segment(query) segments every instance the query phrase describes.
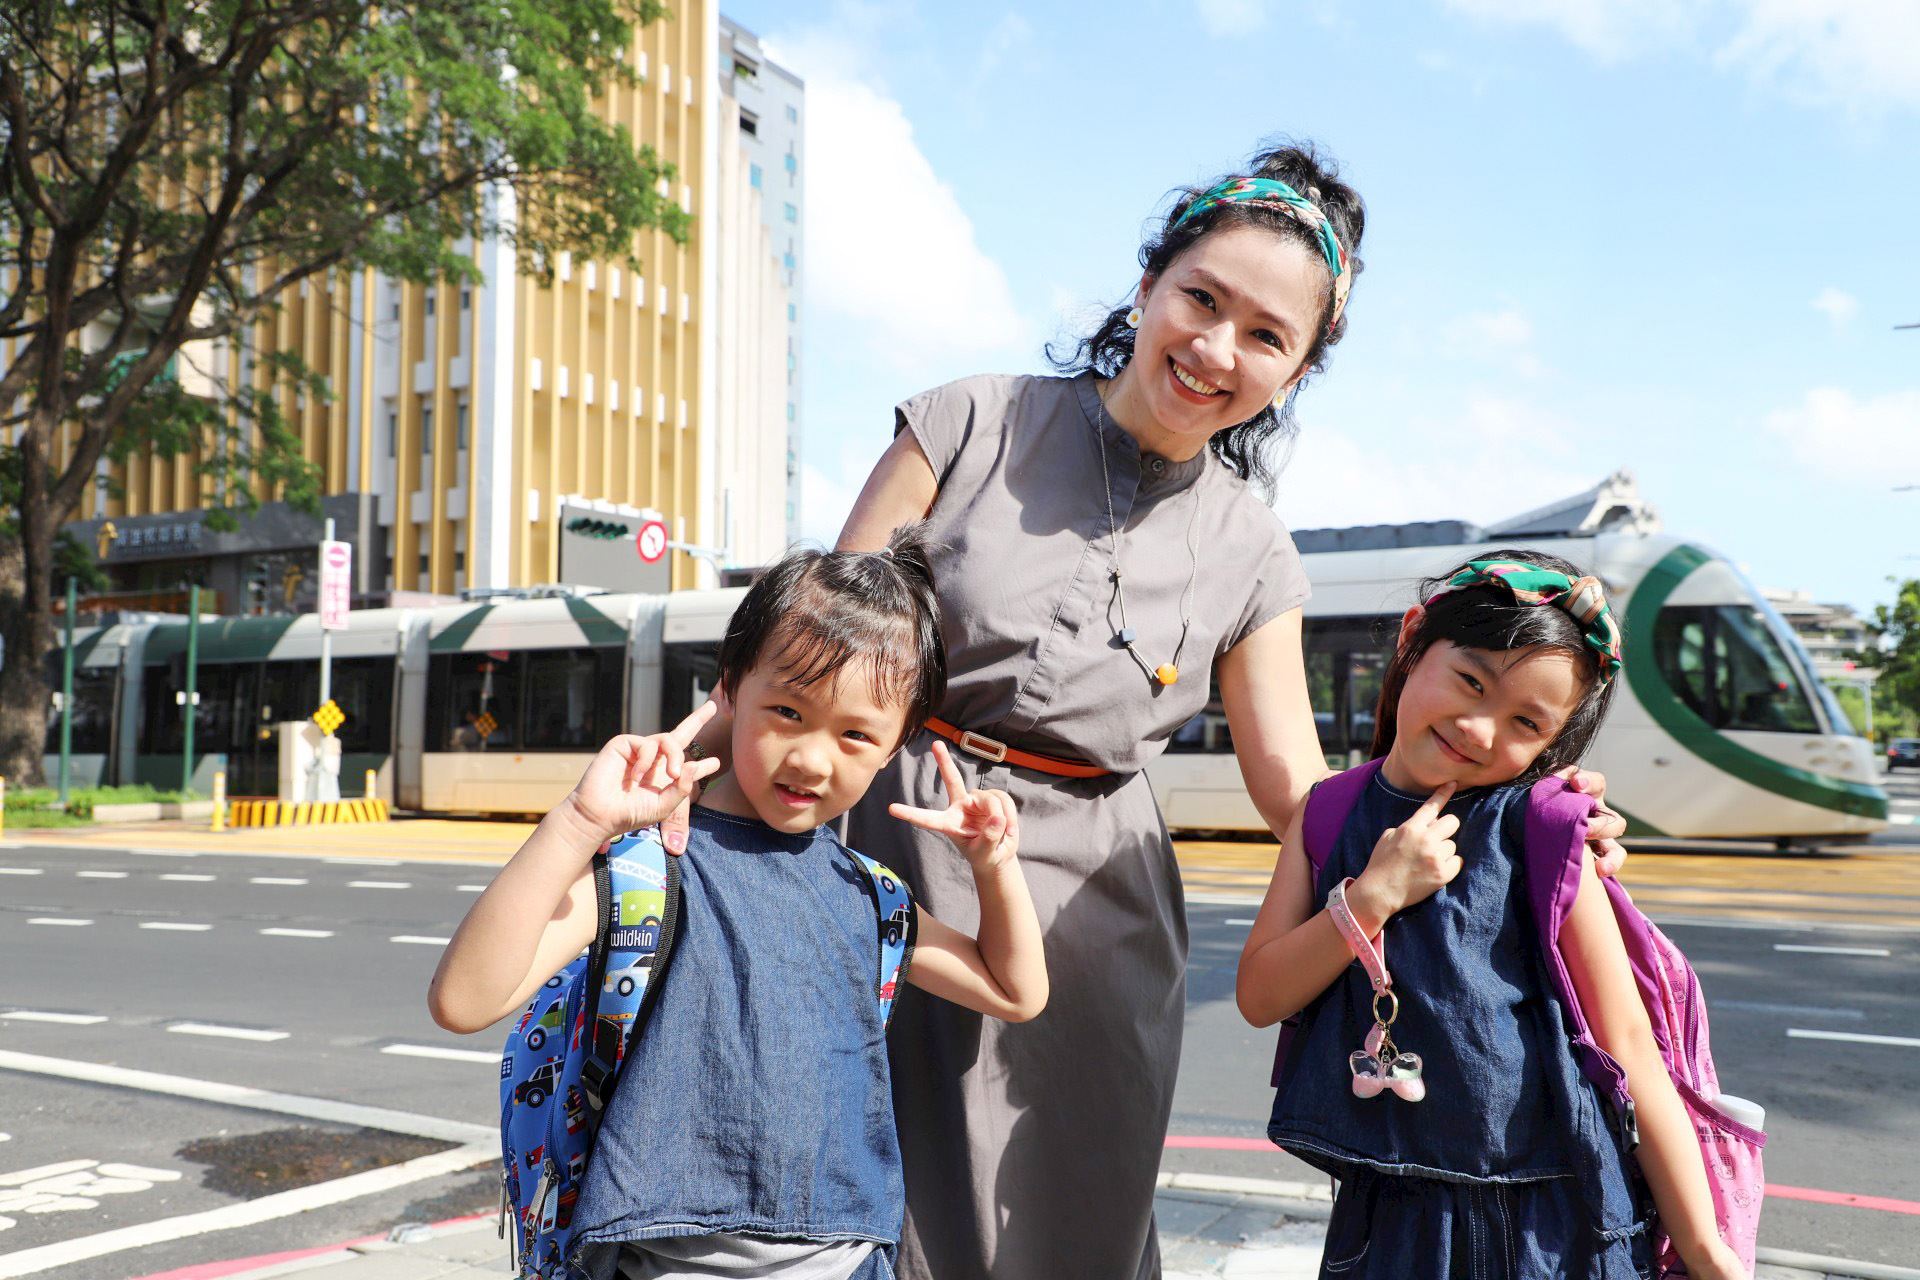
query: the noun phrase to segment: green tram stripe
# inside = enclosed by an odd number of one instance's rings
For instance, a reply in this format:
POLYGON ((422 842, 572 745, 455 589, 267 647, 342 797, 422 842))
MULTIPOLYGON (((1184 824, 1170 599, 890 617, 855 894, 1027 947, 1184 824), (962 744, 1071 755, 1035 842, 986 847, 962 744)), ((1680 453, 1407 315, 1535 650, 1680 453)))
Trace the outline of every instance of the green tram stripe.
POLYGON ((1787 765, 1738 744, 1710 726, 1675 693, 1651 658, 1656 617, 1679 584, 1712 558, 1695 547, 1681 545, 1659 560, 1637 587, 1628 606, 1626 622, 1627 677, 1634 694, 1657 724, 1685 749, 1711 765, 1751 785, 1794 800, 1843 813, 1883 820, 1889 815, 1885 793, 1872 786, 1838 780, 1787 765))
POLYGON ((431 639, 429 646, 430 652, 458 652, 494 607, 490 604, 482 604, 457 619, 439 634, 431 639))
MULTIPOLYGON (((200 621, 197 658, 200 663, 267 660, 282 637, 297 619, 292 615, 266 617, 235 617, 200 621)), ((150 634, 144 650, 144 662, 148 665, 163 664, 186 650, 188 626, 185 622, 157 625, 150 634)))
POLYGON ((1607 807, 1620 815, 1627 824, 1626 838, 1666 838, 1668 833, 1625 809, 1607 797, 1605 801, 1607 807))
POLYGON ((624 645, 626 638, 626 627, 612 621, 584 599, 569 596, 564 599, 568 609, 589 646, 624 645))

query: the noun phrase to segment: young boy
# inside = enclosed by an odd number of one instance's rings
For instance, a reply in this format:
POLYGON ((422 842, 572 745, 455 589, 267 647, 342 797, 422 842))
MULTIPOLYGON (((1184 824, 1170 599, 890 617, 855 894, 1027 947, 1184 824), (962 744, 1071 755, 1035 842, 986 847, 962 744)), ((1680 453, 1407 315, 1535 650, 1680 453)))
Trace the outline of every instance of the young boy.
MULTIPOLYGON (((433 1018, 449 1031, 476 1032, 512 1012, 593 940, 597 915, 590 857, 605 840, 662 821, 720 762, 687 757, 694 735, 718 709, 732 714, 730 771, 712 780, 695 806, 682 868, 682 901, 673 959, 608 1106, 575 1212, 577 1260, 594 1279, 746 1276, 809 1280, 886 1280, 904 1216, 904 1193, 875 975, 876 921, 864 874, 827 825, 858 801, 877 772, 938 706, 946 680, 931 574, 916 534, 904 530, 879 554, 791 552, 747 592, 722 641, 715 697, 670 733, 613 739, 474 904, 443 956, 428 997, 433 1018)), ((973 869, 981 910, 978 940, 919 911, 907 981, 981 1013, 1017 1022, 1040 1013, 1049 993, 1039 927, 1017 859, 1018 827, 1011 799, 1002 791, 970 792, 937 743, 950 803, 943 812, 895 806, 895 817, 950 837, 973 869)))

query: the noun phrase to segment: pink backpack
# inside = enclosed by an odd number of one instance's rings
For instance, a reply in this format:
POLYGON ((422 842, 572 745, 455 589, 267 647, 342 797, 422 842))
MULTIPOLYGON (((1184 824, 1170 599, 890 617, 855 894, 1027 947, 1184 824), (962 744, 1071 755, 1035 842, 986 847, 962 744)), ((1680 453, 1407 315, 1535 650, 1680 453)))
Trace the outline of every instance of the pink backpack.
MULTIPOLYGON (((1636 907, 1617 879, 1605 878, 1605 885, 1667 1072, 1690 1115, 1703 1157, 1721 1236, 1751 1271, 1755 1264, 1756 1239, 1764 1187, 1761 1152, 1766 1135, 1730 1117, 1714 1104, 1721 1094, 1709 1047, 1706 1002, 1697 976, 1681 951, 1636 907)), ((1630 1146, 1639 1140, 1632 1101, 1623 1069, 1595 1042, 1560 949, 1560 933, 1578 890, 1588 823, 1596 802, 1558 778, 1546 778, 1532 788, 1526 820, 1525 873, 1529 899, 1552 983, 1571 1022, 1575 1054, 1585 1075, 1612 1105, 1630 1146)), ((1382 763, 1377 760, 1321 781, 1310 794, 1303 822, 1304 844, 1316 881, 1359 797, 1382 763)), ((1686 1274, 1666 1233, 1656 1231, 1653 1243, 1660 1276, 1686 1274)), ((1283 1023, 1272 1079, 1276 1087, 1297 1026, 1296 1018, 1283 1023)))

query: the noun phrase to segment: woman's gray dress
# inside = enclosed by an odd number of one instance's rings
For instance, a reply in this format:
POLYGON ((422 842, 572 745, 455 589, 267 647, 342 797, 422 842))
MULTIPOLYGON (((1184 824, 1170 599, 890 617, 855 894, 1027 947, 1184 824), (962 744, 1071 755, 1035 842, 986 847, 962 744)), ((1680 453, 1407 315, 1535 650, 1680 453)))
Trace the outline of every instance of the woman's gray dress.
MULTIPOLYGON (((1045 936, 1052 999, 1036 1021, 1010 1026, 920 994, 902 999, 890 1034, 895 1094, 907 1184, 908 1220, 899 1273, 911 1280, 1128 1280, 1160 1274, 1151 1205, 1180 1054, 1188 935, 1178 868, 1144 768, 1207 702, 1212 663, 1241 638, 1307 599, 1307 582, 1287 531, 1268 507, 1208 451, 1183 464, 1145 455, 1103 412, 1091 378, 976 377, 930 390, 898 407, 898 429, 912 430, 940 481, 928 523, 951 677, 940 718, 1031 751, 1092 761, 1115 772, 1099 779, 1068 780, 952 752, 969 786, 1004 788, 1018 803, 1022 862, 1045 936), (1148 663, 1173 660, 1190 581, 1190 624, 1175 686, 1158 688, 1119 645, 1099 453, 1105 442, 1129 615, 1148 663)), ((911 740, 849 816, 849 844, 899 870, 931 913, 966 932, 977 928, 977 904, 968 866, 948 842, 890 818, 888 803, 946 804, 925 731, 911 740)))

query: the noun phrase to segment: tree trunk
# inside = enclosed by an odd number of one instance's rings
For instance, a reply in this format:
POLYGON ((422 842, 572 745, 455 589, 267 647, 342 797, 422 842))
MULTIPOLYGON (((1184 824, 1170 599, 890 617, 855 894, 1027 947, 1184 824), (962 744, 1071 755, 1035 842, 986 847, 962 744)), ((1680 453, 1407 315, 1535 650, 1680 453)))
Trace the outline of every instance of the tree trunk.
POLYGON ((6 638, 0 668, 0 775, 20 784, 39 784, 43 779, 42 761, 50 699, 46 656, 52 652, 55 636, 51 582, 57 515, 54 511, 46 444, 53 439, 58 416, 43 398, 19 439, 21 487, 16 541, 0 539, 0 634, 6 638))
MULTIPOLYGON (((0 657, 0 775, 12 786, 39 785, 42 781, 42 761, 50 699, 45 660, 54 639, 53 620, 45 587, 38 593, 38 608, 34 608, 25 548, 20 540, 0 539, 0 639, 4 639, 4 653, 0 657)), ((50 564, 40 572, 43 584, 51 581, 50 564)))

